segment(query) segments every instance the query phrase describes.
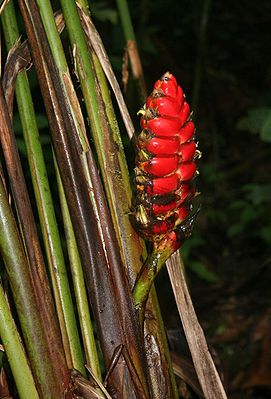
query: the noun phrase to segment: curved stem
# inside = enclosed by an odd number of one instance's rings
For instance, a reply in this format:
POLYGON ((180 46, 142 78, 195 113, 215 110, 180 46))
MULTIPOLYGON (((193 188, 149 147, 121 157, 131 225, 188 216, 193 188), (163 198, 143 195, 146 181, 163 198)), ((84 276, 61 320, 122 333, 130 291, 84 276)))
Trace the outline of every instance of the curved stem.
POLYGON ((147 258, 140 271, 133 291, 133 296, 135 308, 138 310, 140 322, 143 328, 144 322, 144 318, 145 308, 149 293, 155 278, 165 263, 168 258, 174 253, 179 246, 176 240, 176 236, 174 232, 170 232, 163 237, 160 241, 154 243, 153 250, 147 258))

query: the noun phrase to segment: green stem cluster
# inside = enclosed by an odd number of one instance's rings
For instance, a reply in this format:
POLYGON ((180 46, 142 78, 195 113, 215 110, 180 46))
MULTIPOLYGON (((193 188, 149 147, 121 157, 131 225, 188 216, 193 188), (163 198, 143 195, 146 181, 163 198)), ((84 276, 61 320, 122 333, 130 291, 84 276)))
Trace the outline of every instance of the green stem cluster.
MULTIPOLYGON (((79 338, 68 279, 66 269, 53 203, 50 189, 36 120, 35 113, 28 80, 25 72, 21 72, 17 77, 16 90, 16 95, 20 118, 22 123, 24 136, 33 185, 42 231, 54 292, 55 299, 65 352, 67 362, 69 367, 73 367, 85 374, 84 360, 79 338)), ((7 6, 2 17, 5 39, 9 50, 19 38, 19 34, 14 7, 12 1, 7 6)), ((59 38, 57 31, 56 36, 59 38)))
POLYGON ((13 319, 7 299, 6 299, 2 285, 0 283, 0 338, 5 350, 16 386, 19 394, 20 399, 39 399, 39 397, 35 384, 31 370, 29 366, 25 351, 23 347, 21 339, 18 333, 17 328, 13 319))

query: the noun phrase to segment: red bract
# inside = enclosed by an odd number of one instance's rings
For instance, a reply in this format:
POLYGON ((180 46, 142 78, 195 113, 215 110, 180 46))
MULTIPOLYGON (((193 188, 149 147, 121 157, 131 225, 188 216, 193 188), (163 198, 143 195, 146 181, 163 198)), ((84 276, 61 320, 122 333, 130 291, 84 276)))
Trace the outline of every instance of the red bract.
POLYGON ((138 167, 143 171, 146 172, 151 175, 159 177, 162 176, 168 175, 175 171, 178 165, 179 160, 179 156, 177 155, 172 155, 174 156, 160 157, 155 157, 148 161, 140 163, 138 163, 138 167))
POLYGON ((181 145, 180 144, 179 153, 183 162, 191 160, 194 158, 196 150, 196 145, 194 141, 190 141, 181 145))
POLYGON ((194 161, 198 153, 194 139, 195 127, 191 119, 190 108, 185 99, 182 88, 178 85, 174 76, 170 73, 166 73, 154 85, 154 89, 151 95, 147 98, 146 103, 140 112, 142 116, 140 121, 142 130, 137 139, 137 162, 135 171, 136 199, 133 215, 135 225, 141 235, 147 240, 156 242, 172 240, 177 250, 181 243, 180 237, 184 235, 186 223, 191 228, 188 218, 192 208, 191 201, 195 194, 195 189, 192 184, 196 171, 196 165, 194 161))
POLYGON ((157 194, 163 195, 174 192, 179 188, 179 177, 175 172, 173 175, 161 178, 151 179, 148 180, 148 185, 146 190, 146 194, 156 195, 157 194))
POLYGON ((180 120, 181 126, 183 126, 185 122, 186 122, 190 115, 190 107, 188 103, 186 102, 184 102, 184 103, 178 114, 178 119, 180 120))
POLYGON ((154 137, 148 141, 143 144, 147 151, 152 154, 161 155, 168 155, 175 154, 179 152, 180 144, 179 138, 178 137, 168 138, 154 137))
POLYGON ((141 120, 141 128, 149 130, 153 135, 160 137, 170 137, 174 136, 178 134, 182 126, 182 124, 179 118, 175 117, 162 117, 158 116, 160 117, 155 117, 151 119, 149 119, 142 117, 141 120))
POLYGON ((194 123, 192 121, 188 121, 183 128, 180 129, 178 133, 178 136, 181 144, 186 142, 192 139, 194 135, 195 129, 194 123))
POLYGON ((181 103, 172 97, 166 96, 162 96, 160 97, 154 97, 156 98, 148 97, 148 98, 146 102, 146 107, 153 110, 153 112, 157 113, 162 116, 174 116, 178 114, 181 110, 181 107, 182 103, 181 103))
POLYGON ((160 80, 158 80, 154 85, 154 89, 155 89, 159 92, 160 92, 166 96, 170 96, 174 98, 178 97, 177 96, 178 88, 176 80, 175 81, 171 80, 166 81, 160 80))

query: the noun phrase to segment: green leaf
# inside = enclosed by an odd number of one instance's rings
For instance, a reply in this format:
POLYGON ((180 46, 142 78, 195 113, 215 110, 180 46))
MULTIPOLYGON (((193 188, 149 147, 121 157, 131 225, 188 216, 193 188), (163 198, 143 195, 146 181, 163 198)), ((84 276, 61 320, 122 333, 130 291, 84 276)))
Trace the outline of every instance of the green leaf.
POLYGON ((113 24, 117 24, 118 20, 118 15, 116 10, 112 8, 106 6, 106 2, 102 2, 100 3, 92 3, 91 6, 91 11, 96 19, 102 22, 110 21, 113 24))
POLYGON ((244 190, 246 193, 246 198, 254 205, 262 205, 260 204, 271 202, 271 184, 249 184, 244 186, 244 190))
POLYGON ((234 223, 236 224, 231 224, 227 231, 227 236, 229 237, 233 237, 238 235, 244 230, 245 226, 243 223, 234 223))
POLYGON ((271 142, 271 107, 256 107, 258 108, 253 108, 249 110, 247 115, 239 120, 236 126, 237 130, 246 130, 253 134, 259 134, 262 141, 267 142, 271 142))
POLYGON ((189 267, 190 271, 191 270, 200 278, 210 283, 216 283, 220 280, 219 279, 218 275, 211 271, 207 269, 205 265, 201 262, 199 261, 188 262, 187 266, 189 267))
POLYGON ((271 245, 271 226, 269 225, 265 225, 267 226, 263 226, 260 230, 260 235, 265 242, 269 245, 271 245))
POLYGON ((260 129, 260 138, 261 136, 262 141, 267 142, 271 142, 271 110, 268 115, 266 117, 260 129))

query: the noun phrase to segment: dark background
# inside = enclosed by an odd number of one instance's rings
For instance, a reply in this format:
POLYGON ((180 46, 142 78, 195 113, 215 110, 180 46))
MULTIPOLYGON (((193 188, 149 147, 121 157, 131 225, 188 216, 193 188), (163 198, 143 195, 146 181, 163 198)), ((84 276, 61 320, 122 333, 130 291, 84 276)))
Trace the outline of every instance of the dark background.
MULTIPOLYGON (((196 222, 192 238, 184 244, 182 252, 192 297, 199 320, 205 332, 210 349, 227 391, 229 399, 271 399, 271 229, 271 89, 271 2, 267 0, 258 1, 164 0, 128 0, 149 94, 155 81, 166 71, 172 72, 182 87, 193 110, 202 158, 198 163, 200 174, 196 179, 202 208, 196 222)), ((94 21, 103 41, 120 82, 125 42, 116 4, 114 0, 90 1, 94 21)), ((158 275, 157 288, 172 351, 182 356, 179 366, 188 373, 187 364, 191 363, 168 279, 166 269, 158 275)), ((126 99, 136 127, 139 132, 139 120, 136 113, 143 104, 139 99, 135 85, 130 81, 126 94, 126 99)), ((134 155, 132 147, 124 133, 123 138, 132 175, 134 164, 134 155)), ((46 117, 39 113, 38 120, 39 128, 47 127, 46 117)), ((35 74, 29 70, 31 85, 36 88, 35 74)), ((44 152, 49 166, 53 167, 49 150, 44 152)), ((47 134, 40 138, 45 146, 50 142, 47 134)), ((21 153, 25 152, 23 142, 18 137, 18 143, 21 153)), ((184 398, 196 398, 192 391, 184 393, 184 398)), ((15 130, 19 120, 15 113, 15 130)))
MULTIPOLYGON (((135 1, 129 0, 129 4, 149 93, 154 82, 168 69, 173 73, 184 90, 193 110, 197 128, 197 135, 203 155, 199 165, 200 174, 196 181, 201 195, 202 209, 198 218, 193 236, 184 246, 182 253, 185 261, 190 289, 197 313, 231 399, 271 398, 271 301, 270 294, 271 272, 270 266, 271 222, 270 210, 271 194, 270 172, 271 136, 271 64, 270 60, 271 32, 271 2, 264 0, 260 2, 251 1, 171 0, 147 0, 135 1)), ((95 22, 119 78, 125 44, 115 2, 91 2, 95 22)), ((188 356, 188 352, 180 334, 180 325, 169 283, 164 270, 157 281, 159 296, 173 350, 188 356)), ((136 112, 141 105, 133 85, 129 85, 126 96, 135 124, 139 128, 136 112)))

